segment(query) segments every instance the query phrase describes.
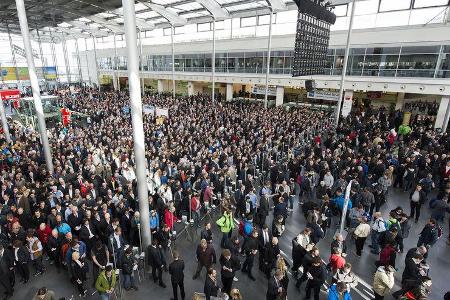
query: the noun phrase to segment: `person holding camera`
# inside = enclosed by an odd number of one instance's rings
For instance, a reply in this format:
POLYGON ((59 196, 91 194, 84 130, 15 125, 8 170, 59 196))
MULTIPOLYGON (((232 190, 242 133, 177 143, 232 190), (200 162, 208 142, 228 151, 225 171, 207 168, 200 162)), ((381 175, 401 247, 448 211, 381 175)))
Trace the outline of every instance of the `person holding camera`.
POLYGON ((95 288, 99 293, 101 300, 109 300, 111 299, 111 295, 114 291, 116 284, 116 273, 113 269, 111 265, 107 265, 100 273, 96 280, 95 288))

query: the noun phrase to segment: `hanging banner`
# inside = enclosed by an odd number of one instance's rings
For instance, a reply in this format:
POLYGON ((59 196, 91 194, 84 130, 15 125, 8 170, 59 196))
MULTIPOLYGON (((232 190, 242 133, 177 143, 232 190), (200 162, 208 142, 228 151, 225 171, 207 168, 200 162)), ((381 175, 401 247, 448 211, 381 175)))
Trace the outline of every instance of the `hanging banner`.
MULTIPOLYGON (((254 85, 252 89, 252 93, 255 94, 261 95, 265 95, 265 86, 259 85, 254 85)), ((276 87, 269 86, 268 92, 268 96, 276 96, 276 87)))
POLYGON ((157 117, 159 116, 163 116, 168 118, 169 116, 169 112, 168 108, 159 108, 157 107, 155 111, 155 113, 157 117))
POLYGON ((346 90, 344 94, 344 98, 343 105, 341 112, 341 113, 343 117, 347 117, 350 113, 352 108, 353 98, 353 91, 349 90, 346 90))
POLYGON ((146 105, 148 104, 144 105, 143 106, 143 113, 145 114, 149 114, 154 115, 155 113, 155 107, 151 105, 146 105))
POLYGON ((62 123, 64 127, 66 127, 70 124, 71 120, 71 111, 67 108, 64 107, 60 109, 61 113, 62 123))
POLYGON ((46 67, 42 69, 44 69, 44 73, 45 79, 52 80, 56 80, 56 67, 46 67))
POLYGON ((339 93, 335 92, 319 90, 315 90, 307 93, 307 98, 312 99, 324 100, 329 101, 335 101, 337 102, 339 98, 339 93))
POLYGON ((3 100, 20 99, 21 93, 20 95, 20 90, 16 89, 12 90, 0 90, 0 99, 3 100))

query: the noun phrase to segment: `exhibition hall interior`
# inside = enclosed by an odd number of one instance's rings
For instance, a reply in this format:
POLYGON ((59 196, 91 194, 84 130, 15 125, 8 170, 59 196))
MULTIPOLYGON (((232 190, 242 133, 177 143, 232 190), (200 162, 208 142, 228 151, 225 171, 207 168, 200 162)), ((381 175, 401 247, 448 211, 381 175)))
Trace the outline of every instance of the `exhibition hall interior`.
POLYGON ((450 300, 450 137, 447 131, 450 117, 450 0, 0 0, 0 299, 67 300, 83 299, 254 300, 320 299, 335 300, 450 300))

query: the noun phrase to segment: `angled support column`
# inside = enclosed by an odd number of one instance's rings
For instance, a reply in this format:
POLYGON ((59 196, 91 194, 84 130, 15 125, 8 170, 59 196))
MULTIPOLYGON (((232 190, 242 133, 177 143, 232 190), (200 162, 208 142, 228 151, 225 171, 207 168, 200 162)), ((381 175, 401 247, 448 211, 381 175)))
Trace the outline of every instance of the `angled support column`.
POLYGON ((350 48, 350 42, 352 34, 353 24, 355 12, 356 5, 355 4, 356 0, 353 0, 352 5, 351 15, 349 23, 349 28, 347 34, 346 48, 345 50, 344 63, 341 77, 339 97, 336 110, 335 122, 335 126, 337 127, 339 123, 340 113, 341 115, 341 109, 344 93, 344 89, 347 67, 350 48))
POLYGON ((29 31, 24 2, 24 0, 16 0, 16 4, 24 46, 27 62, 32 91, 33 92, 34 104, 36 112, 40 135, 46 162, 48 172, 52 177, 54 172, 51 153, 48 139, 42 103, 41 101, 40 90, 37 76, 34 63, 29 31))
POLYGON ((175 67, 174 48, 174 38, 175 30, 174 26, 171 26, 171 42, 172 60, 172 95, 174 99, 176 94, 175 73, 175 67))
POLYGON ((87 69, 88 74, 89 86, 92 87, 92 79, 90 74, 90 70, 89 70, 90 68, 88 59, 88 55, 87 50, 88 52, 87 44, 87 40, 86 37, 84 40, 85 44, 85 53, 87 69))
POLYGON ((94 36, 92 36, 93 40, 94 51, 94 55, 96 71, 97 80, 98 88, 99 92, 101 89, 100 79, 99 72, 98 63, 97 54, 96 45, 96 41, 94 36))

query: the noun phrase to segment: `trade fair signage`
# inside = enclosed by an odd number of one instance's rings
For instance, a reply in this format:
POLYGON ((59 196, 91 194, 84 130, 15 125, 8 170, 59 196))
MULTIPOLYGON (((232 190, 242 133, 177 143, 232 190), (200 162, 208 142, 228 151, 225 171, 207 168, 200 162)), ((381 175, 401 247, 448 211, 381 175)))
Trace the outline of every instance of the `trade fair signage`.
POLYGON ((328 91, 318 90, 314 90, 316 91, 311 91, 307 93, 307 98, 312 99, 322 100, 331 101, 338 101, 339 97, 339 93, 328 91))

